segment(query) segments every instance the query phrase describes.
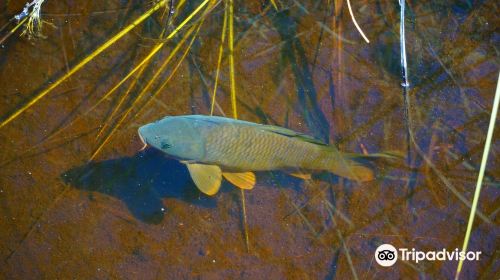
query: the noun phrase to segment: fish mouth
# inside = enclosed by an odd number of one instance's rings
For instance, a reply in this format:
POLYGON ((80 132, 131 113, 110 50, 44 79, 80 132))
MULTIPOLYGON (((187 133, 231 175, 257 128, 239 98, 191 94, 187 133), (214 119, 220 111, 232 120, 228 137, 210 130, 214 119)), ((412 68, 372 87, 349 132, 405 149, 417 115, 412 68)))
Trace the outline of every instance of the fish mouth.
POLYGON ((141 141, 144 145, 139 151, 140 152, 146 149, 148 145, 147 143, 141 134, 139 130, 138 134, 141 141))

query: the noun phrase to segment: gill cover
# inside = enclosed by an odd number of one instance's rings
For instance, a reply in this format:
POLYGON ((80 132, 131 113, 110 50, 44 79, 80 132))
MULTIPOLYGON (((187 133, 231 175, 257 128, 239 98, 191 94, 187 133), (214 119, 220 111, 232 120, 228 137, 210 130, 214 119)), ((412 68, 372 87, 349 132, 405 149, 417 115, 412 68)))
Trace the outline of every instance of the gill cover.
POLYGON ((151 146, 162 151, 172 157, 182 160, 194 160, 194 161, 203 159, 205 152, 204 139, 201 132, 202 127, 200 125, 197 121, 180 116, 178 117, 167 117, 152 123, 143 126, 139 128, 138 132, 142 141, 151 146))

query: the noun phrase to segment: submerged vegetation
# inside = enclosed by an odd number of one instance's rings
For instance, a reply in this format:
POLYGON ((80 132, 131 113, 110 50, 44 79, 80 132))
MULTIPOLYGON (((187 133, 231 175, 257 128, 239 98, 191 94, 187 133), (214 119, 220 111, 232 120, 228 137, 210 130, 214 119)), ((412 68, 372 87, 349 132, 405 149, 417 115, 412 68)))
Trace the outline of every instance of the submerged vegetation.
POLYGON ((493 98, 498 76, 498 35, 495 31, 496 3, 489 1, 473 4, 469 1, 442 2, 296 1, 171 0, 161 1, 104 1, 79 7, 54 1, 34 0, 24 5, 7 2, 2 15, 0 77, 0 146, 4 152, 0 158, 0 204, 6 218, 0 222, 2 274, 19 277, 38 271, 50 278, 77 274, 82 277, 119 277, 131 270, 151 278, 178 275, 248 276, 366 278, 374 274, 390 277, 460 277, 475 277, 492 278, 496 271, 499 183, 498 138, 493 134, 499 97, 493 98), (140 141, 136 134, 138 126, 164 116, 183 114, 219 115, 290 128, 310 134, 341 149, 367 154, 382 151, 405 151, 407 162, 387 162, 378 166, 377 182, 362 184, 324 174, 302 182, 278 173, 265 174, 254 190, 233 195, 229 188, 212 200, 188 190, 190 182, 182 168, 150 151, 137 153, 140 141), (375 265, 372 252, 382 243, 429 250, 466 248, 483 251, 483 259, 475 263, 398 263, 391 271, 375 265), (58 272, 35 260, 45 246, 57 248, 59 255, 43 251, 56 263, 82 256, 92 269, 85 271, 73 264, 58 272), (110 239, 117 249, 105 252, 102 239, 110 239), (119 258, 126 269, 122 270, 104 258, 119 258), (68 241, 82 235, 79 245, 68 249, 68 241), (20 270, 15 263, 23 263, 26 270, 20 270), (94 249, 102 254, 94 260, 94 249))

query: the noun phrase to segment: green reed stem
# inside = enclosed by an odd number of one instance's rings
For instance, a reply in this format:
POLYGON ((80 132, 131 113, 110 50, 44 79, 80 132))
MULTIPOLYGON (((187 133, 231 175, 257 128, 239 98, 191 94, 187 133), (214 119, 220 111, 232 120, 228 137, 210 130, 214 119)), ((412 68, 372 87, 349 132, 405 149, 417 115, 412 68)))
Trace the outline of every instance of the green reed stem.
POLYGON ((225 1, 224 15, 223 24, 221 35, 221 41, 219 49, 219 53, 218 56, 216 73, 213 92, 212 97, 211 104, 210 115, 213 115, 215 103, 217 89, 220 71, 220 69, 222 58, 224 47, 225 39, 227 30, 227 20, 228 16, 227 1, 225 1))
MULTIPOLYGON (((490 149, 495 125, 497 117, 498 110, 500 98, 500 73, 499 75, 496 91, 493 104, 485 145, 483 152, 480 169, 477 181, 470 214, 467 228, 462 249, 462 252, 466 252, 470 238, 472 228, 478 203, 479 197, 481 192, 482 184, 486 167, 488 156, 490 149)), ((456 272, 455 279, 458 280, 461 271, 463 266, 463 259, 460 259, 456 272)))

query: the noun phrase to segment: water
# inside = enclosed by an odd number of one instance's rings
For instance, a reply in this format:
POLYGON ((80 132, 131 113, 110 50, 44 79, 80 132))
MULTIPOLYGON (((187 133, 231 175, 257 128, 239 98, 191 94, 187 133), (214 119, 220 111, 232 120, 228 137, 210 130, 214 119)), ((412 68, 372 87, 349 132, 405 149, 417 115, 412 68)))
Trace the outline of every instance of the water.
MULTIPOLYGON (((0 130, 0 257, 0 274, 5 278, 142 278, 146 279, 197 278, 445 278, 454 278, 458 261, 399 262, 387 269, 376 264, 373 253, 381 243, 423 251, 462 248, 470 208, 464 203, 472 200, 498 76, 498 35, 496 20, 498 5, 493 1, 421 1, 407 4, 406 39, 408 65, 411 127, 414 138, 411 161, 382 161, 377 163, 378 181, 360 184, 323 174, 308 182, 277 172, 257 172, 257 187, 245 193, 249 243, 248 253, 245 240, 240 191, 225 182, 219 194, 210 198, 197 191, 184 165, 150 149, 139 151, 142 145, 136 131, 139 126, 167 115, 209 114, 224 15, 224 2, 209 13, 185 58, 164 88, 151 98, 175 68, 185 49, 184 45, 148 91, 134 102, 193 23, 186 25, 144 69, 88 114, 84 114, 150 52, 166 21, 158 12, 0 130), (92 161, 88 160, 122 116, 126 117, 92 161)), ((371 43, 365 43, 353 24, 344 1, 278 2, 279 12, 266 2, 235 3, 234 50, 237 118, 288 127, 333 144, 343 151, 364 152, 398 151, 406 154, 407 144, 400 62, 399 7, 397 1, 352 2, 353 13, 371 43)), ((42 9, 42 18, 52 23, 44 25, 43 38, 29 40, 13 35, 2 43, 0 62, 0 113, 4 119, 152 6, 138 1, 103 1, 90 3, 46 1, 42 9)), ((485 181, 468 250, 482 252, 479 261, 465 261, 462 279, 491 279, 498 275, 498 252, 499 146, 498 135, 494 135, 485 181)), ((229 62, 226 37, 214 114, 232 116, 229 62)), ((177 9, 166 32, 174 30, 201 2, 190 2, 177 9)), ((10 1, 0 4, 2 26, 23 9, 22 1, 10 1)), ((14 25, 9 25, 0 35, 4 36, 14 25)))

